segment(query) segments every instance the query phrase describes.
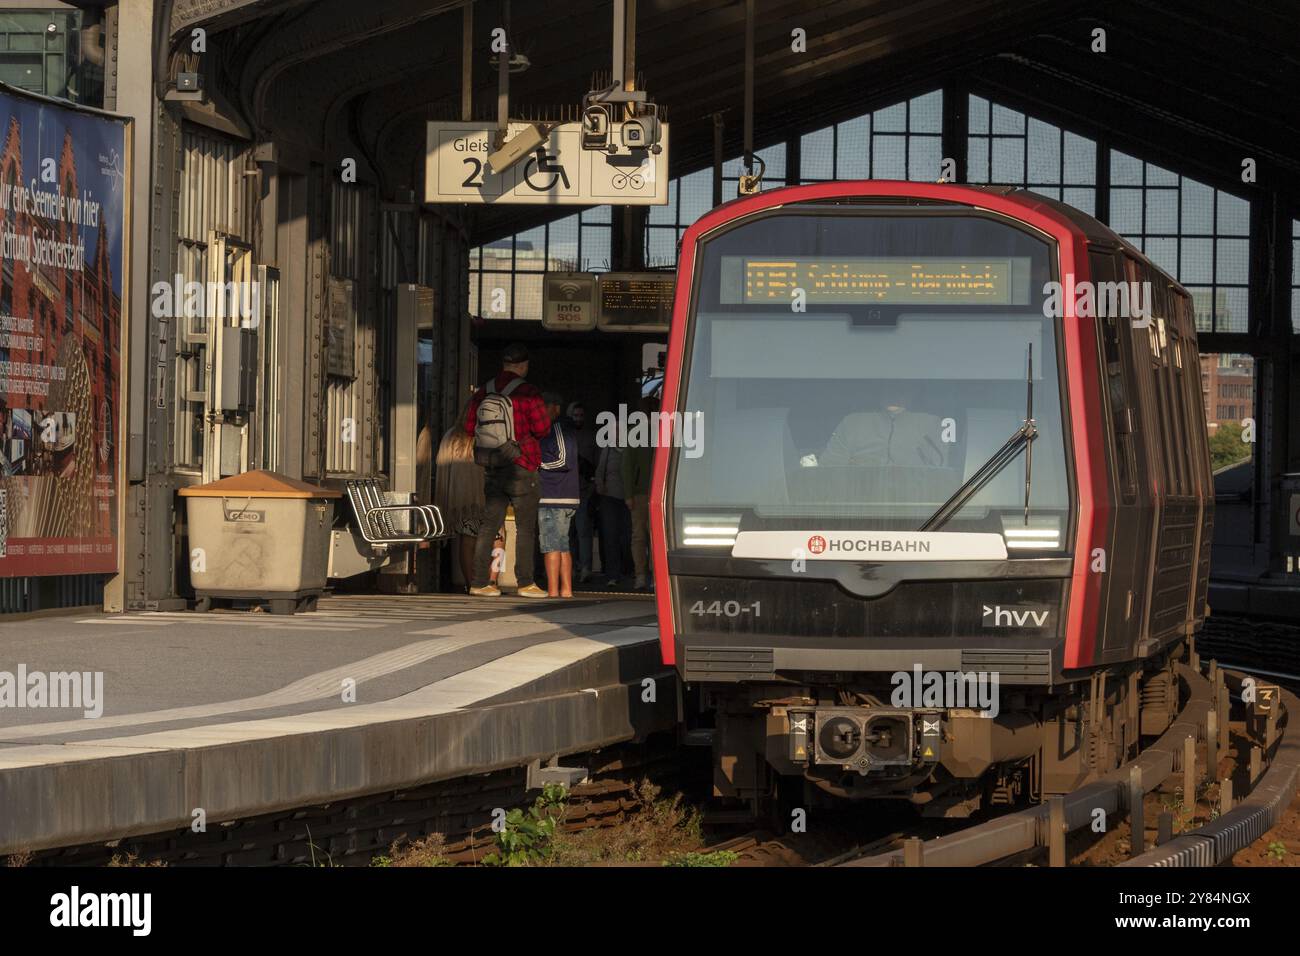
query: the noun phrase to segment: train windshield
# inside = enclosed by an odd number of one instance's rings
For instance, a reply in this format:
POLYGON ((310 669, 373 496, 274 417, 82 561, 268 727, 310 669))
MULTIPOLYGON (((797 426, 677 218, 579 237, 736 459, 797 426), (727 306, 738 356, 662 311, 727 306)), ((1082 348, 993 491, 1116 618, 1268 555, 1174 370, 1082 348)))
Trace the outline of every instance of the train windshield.
POLYGON ((704 240, 698 259, 681 410, 696 420, 675 449, 671 492, 676 546, 693 549, 731 546, 743 531, 918 531, 957 495, 962 504, 943 519, 944 532, 997 533, 1010 557, 1055 556, 1065 551, 1070 503, 1056 321, 1045 306, 1046 284, 1055 278, 1053 246, 1036 235, 985 214, 892 212, 860 207, 788 209, 749 220, 704 240), (971 495, 969 482, 1023 426, 1031 400, 1037 436, 971 495))

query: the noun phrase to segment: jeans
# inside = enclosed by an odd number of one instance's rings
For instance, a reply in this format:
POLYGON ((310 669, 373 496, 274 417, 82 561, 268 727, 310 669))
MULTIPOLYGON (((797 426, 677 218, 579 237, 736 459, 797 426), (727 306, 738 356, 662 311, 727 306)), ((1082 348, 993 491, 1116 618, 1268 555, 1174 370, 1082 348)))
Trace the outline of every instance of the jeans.
POLYGON ((590 493, 581 499, 574 518, 573 525, 577 541, 575 560, 576 570, 580 573, 590 571, 592 563, 593 515, 593 497, 590 493))
POLYGON ((493 556, 492 547, 496 532, 504 523, 507 507, 513 505, 515 518, 516 548, 514 571, 518 587, 523 588, 534 583, 534 553, 536 545, 540 485, 537 473, 512 463, 504 466, 494 466, 485 469, 485 494, 486 504, 484 522, 477 540, 475 553, 474 588, 488 585, 493 556))
POLYGON ((539 508, 539 529, 541 550, 543 554, 558 552, 569 552, 569 527, 575 512, 574 508, 548 507, 539 508))
POLYGON ((631 534, 631 516, 624 499, 603 495, 600 500, 600 512, 602 547, 602 557, 609 562, 603 569, 610 580, 625 576, 629 570, 624 561, 625 554, 629 549, 631 534))

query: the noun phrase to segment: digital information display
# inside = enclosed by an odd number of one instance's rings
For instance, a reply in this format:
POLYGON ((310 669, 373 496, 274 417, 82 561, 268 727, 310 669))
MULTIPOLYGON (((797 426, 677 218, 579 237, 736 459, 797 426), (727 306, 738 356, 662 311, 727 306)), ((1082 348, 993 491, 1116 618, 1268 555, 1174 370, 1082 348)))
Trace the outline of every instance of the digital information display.
POLYGON ((654 332, 666 332, 670 327, 676 276, 672 273, 605 273, 598 276, 598 325, 600 329, 654 332))
POLYGON ((724 256, 722 262, 721 303, 726 304, 785 304, 793 301, 795 289, 802 289, 806 305, 1025 305, 1029 303, 1030 258, 992 258, 882 257, 878 258, 762 257, 724 256))

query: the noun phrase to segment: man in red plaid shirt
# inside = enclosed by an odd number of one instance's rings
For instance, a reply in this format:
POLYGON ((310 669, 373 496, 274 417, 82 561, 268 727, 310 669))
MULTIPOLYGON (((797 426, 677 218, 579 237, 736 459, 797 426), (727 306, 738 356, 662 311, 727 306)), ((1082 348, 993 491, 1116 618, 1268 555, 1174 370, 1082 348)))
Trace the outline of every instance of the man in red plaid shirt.
MULTIPOLYGON (((510 464, 485 467, 485 516, 476 542, 474 572, 469 594, 480 596, 498 596, 501 592, 490 581, 493 541, 503 524, 508 505, 513 505, 515 518, 516 554, 514 570, 520 596, 546 598, 547 592, 534 583, 534 559, 540 491, 538 474, 541 458, 539 439, 551 431, 551 422, 539 390, 524 381, 508 395, 513 409, 514 436, 521 452, 510 464)), ((506 347, 502 357, 503 369, 494 379, 495 390, 500 393, 514 380, 527 378, 529 356, 525 346, 516 342, 506 347)), ((488 391, 484 385, 477 390, 470 403, 465 424, 466 431, 473 437, 476 429, 478 408, 488 391)))

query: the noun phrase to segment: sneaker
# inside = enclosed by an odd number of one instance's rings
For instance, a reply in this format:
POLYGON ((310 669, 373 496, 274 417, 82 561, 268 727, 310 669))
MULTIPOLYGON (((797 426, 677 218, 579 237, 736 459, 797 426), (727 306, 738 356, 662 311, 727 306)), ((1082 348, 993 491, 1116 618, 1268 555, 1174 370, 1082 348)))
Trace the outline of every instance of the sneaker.
POLYGON ((468 592, 471 596, 484 597, 495 597, 500 596, 502 592, 495 586, 490 584, 483 587, 471 587, 468 592))
POLYGON ((646 580, 644 575, 636 575, 634 583, 634 590, 641 591, 645 590, 646 586, 646 580))
POLYGON ((516 592, 518 596, 530 598, 547 598, 548 594, 545 590, 539 587, 535 583, 519 589, 516 592))

